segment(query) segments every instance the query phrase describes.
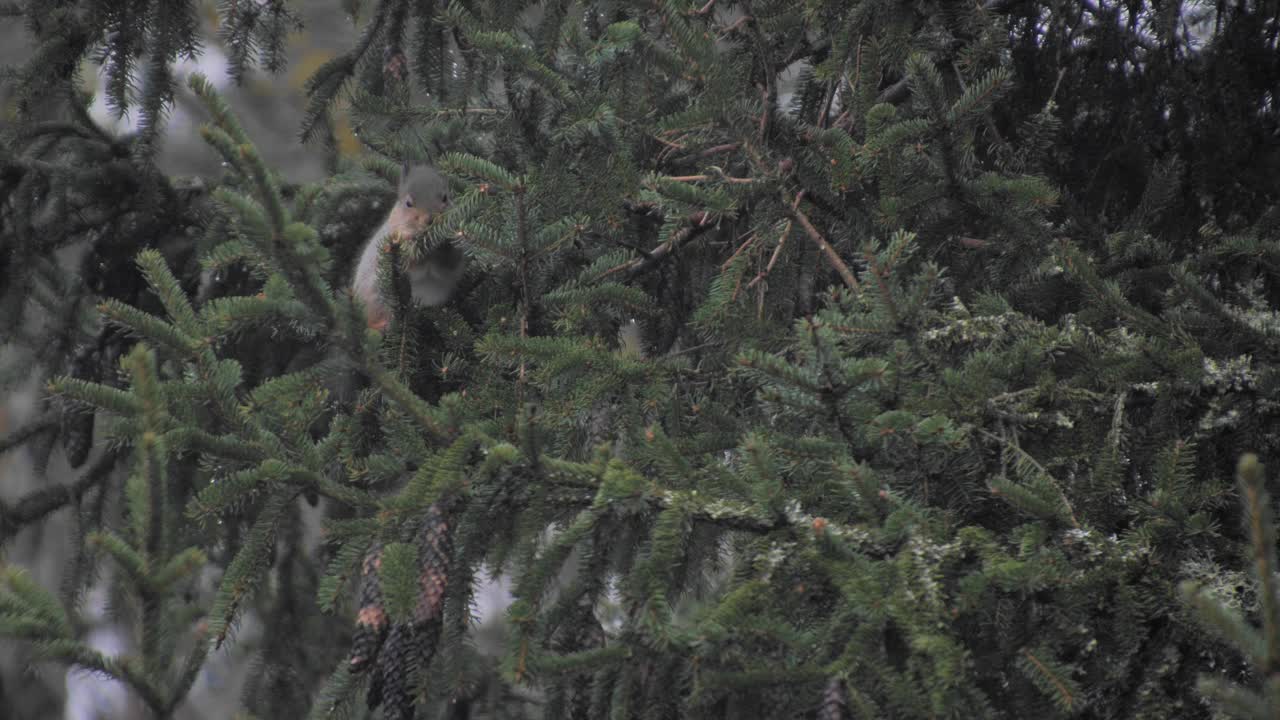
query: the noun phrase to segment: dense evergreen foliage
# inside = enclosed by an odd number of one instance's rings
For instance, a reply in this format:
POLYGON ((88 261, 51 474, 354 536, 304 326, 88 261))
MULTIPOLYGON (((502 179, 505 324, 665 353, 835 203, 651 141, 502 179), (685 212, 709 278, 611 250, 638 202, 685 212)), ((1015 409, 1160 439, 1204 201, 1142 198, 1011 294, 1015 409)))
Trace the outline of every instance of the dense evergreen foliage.
MULTIPOLYGON (((0 504, 0 543, 69 504, 78 512, 81 550, 63 589, 38 587, 18 566, 0 566, 0 635, 23 640, 32 657, 119 677, 158 719, 176 713, 211 649, 231 642, 246 612, 263 619, 260 666, 242 700, 245 717, 850 718, 1275 718, 1280 711, 1280 598, 1264 462, 1280 453, 1280 3, 1258 1, 978 0, 547 2, 345 0, 355 19, 349 48, 313 74, 301 135, 331 159, 330 180, 291 186, 265 164, 229 106, 200 74, 187 83, 209 113, 203 135, 227 172, 206 182, 164 176, 153 159, 178 82, 174 62, 201 52, 192 0, 32 0, 0 5, 37 43, 30 62, 3 75, 13 101, 0 143, 0 323, 11 384, 35 371, 48 380, 46 412, 0 439, 0 452, 65 453, 81 479, 0 504), (432 162, 455 184, 452 206, 418 241, 388 255, 383 289, 397 300, 386 332, 369 331, 347 288, 359 247, 382 219, 401 161, 432 162), (137 654, 110 659, 84 645, 77 601, 108 564, 119 612, 138 632, 137 654), (461 289, 440 308, 412 304, 396 264, 448 241, 469 256, 461 289), (486 565, 516 579, 501 659, 477 653, 468 638, 473 581, 486 565), (138 113, 140 132, 115 138, 92 124, 77 79, 87 58, 101 64, 113 107, 138 113), (333 149, 334 108, 353 116, 364 151, 353 158, 333 149), (309 548, 299 527, 308 504, 324 512, 323 544, 309 548), (225 571, 211 599, 190 590, 207 567, 225 571)), ((222 3, 220 19, 233 77, 279 69, 295 16, 284 0, 222 3)))

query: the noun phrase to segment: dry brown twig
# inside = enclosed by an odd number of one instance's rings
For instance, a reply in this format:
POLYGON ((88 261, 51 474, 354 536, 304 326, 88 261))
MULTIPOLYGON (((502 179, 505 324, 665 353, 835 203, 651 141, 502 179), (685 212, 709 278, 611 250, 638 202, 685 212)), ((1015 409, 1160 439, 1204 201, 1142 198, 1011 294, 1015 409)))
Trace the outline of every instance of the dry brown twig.
POLYGON ((806 233, 824 255, 829 263, 841 277, 847 287, 855 291, 860 289, 859 282, 849 268, 839 256, 834 249, 816 229, 805 214, 798 207, 798 203, 795 203, 796 207, 790 211, 791 216, 799 223, 806 233))
POLYGON ((711 212, 699 211, 688 216, 685 226, 673 233, 670 239, 661 243, 642 257, 632 259, 610 268, 593 278, 593 282, 598 282, 609 276, 619 272, 625 272, 631 275, 639 274, 655 266, 678 248, 691 241, 703 232, 713 226, 711 212))
POLYGON ((662 179, 678 182, 700 182, 716 180, 722 180, 731 184, 750 184, 757 181, 752 178, 740 178, 728 176, 722 173, 715 175, 706 175, 706 174, 682 176, 667 176, 662 179))
MULTIPOLYGON (((784 247, 792 229, 794 220, 789 219, 765 269, 759 272, 748 284, 748 288, 753 287, 765 280, 771 272, 776 264, 784 247)), ((792 205, 792 212, 798 211, 798 206, 805 194, 803 190, 798 193, 792 205)))

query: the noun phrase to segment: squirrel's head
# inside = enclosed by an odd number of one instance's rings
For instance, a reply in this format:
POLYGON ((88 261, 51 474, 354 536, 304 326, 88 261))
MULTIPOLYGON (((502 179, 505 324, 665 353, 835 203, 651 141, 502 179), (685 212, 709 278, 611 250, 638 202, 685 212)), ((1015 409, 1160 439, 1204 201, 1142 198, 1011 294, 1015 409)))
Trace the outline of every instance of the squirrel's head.
POLYGON ((425 230, 449 204, 449 183, 432 167, 427 165, 405 166, 402 172, 396 203, 391 212, 390 223, 392 231, 405 240, 425 230))

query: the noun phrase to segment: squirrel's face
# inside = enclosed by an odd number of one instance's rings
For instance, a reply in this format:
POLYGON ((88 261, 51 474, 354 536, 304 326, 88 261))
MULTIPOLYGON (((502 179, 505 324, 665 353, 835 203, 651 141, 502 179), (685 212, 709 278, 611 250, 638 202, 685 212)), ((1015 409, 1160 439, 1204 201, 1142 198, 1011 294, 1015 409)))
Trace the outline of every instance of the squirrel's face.
POLYGON ((392 232, 400 236, 401 240, 407 239, 424 231, 448 206, 449 201, 447 181, 429 166, 419 165, 407 169, 403 174, 395 206, 390 213, 390 223, 392 232))
MULTIPOLYGON (((384 329, 390 319, 390 310, 380 296, 377 281, 378 256, 389 251, 391 246, 409 242, 411 238, 424 232, 449 206, 448 184, 446 180, 430 166, 421 165, 404 169, 395 204, 386 222, 364 246, 351 289, 365 304, 369 328, 384 329)), ((424 252, 407 254, 405 265, 413 296, 417 301, 429 305, 440 305, 449 298, 464 270, 464 255, 447 239, 424 252)))

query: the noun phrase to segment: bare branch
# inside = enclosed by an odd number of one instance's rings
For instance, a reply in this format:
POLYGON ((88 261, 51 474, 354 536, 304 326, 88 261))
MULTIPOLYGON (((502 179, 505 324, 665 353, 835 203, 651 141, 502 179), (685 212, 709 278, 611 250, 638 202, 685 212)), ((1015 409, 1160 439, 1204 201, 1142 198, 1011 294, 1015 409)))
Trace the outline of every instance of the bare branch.
POLYGON ((847 287, 856 291, 860 289, 859 283, 852 272, 831 246, 812 224, 808 218, 798 207, 798 202, 795 207, 788 211, 791 215, 801 226, 810 238, 824 254, 830 264, 841 277, 847 287))

